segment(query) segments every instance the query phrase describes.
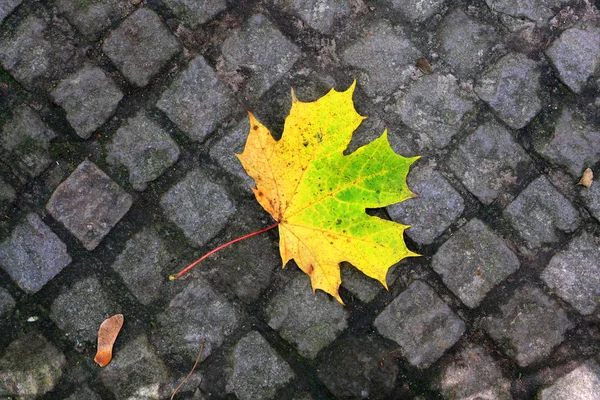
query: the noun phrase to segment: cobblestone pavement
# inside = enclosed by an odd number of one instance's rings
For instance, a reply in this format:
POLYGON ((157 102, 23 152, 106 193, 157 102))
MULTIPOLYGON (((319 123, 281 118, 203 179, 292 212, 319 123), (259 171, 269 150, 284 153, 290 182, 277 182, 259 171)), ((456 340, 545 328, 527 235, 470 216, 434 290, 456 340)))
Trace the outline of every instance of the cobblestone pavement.
POLYGON ((204 339, 202 362, 176 398, 201 399, 600 399, 600 183, 587 188, 575 185, 587 167, 600 176, 600 14, 591 0, 197 0, 0 0, 0 399, 166 399, 190 369, 204 339), (349 152, 378 136, 388 127, 393 148, 405 156, 422 155, 409 174, 409 185, 420 197, 373 213, 413 226, 405 233, 409 247, 424 256, 401 261, 388 275, 389 291, 347 266, 342 266, 344 307, 322 292, 312 293, 308 278, 293 264, 282 270, 274 230, 229 247, 201 264, 187 279, 169 281, 167 277, 219 244, 273 223, 258 205, 234 153, 241 151, 248 130, 247 109, 279 135, 291 103, 290 88, 304 101, 313 101, 333 87, 343 91, 357 78, 355 101, 358 112, 369 117, 357 131, 349 152), (97 329, 103 318, 122 312, 126 320, 111 364, 102 370, 93 362, 97 329))

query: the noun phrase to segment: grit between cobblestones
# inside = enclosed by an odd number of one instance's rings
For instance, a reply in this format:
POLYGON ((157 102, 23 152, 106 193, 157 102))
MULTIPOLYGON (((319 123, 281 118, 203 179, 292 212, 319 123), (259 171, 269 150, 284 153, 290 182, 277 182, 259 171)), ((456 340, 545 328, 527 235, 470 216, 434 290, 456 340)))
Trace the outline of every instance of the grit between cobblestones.
POLYGON ((204 342, 200 364, 175 398, 184 399, 484 399, 598 400, 600 389, 600 185, 575 186, 586 167, 600 177, 600 13, 592 0, 331 0, 1 0, 0 5, 0 399, 167 399, 191 368, 204 342), (392 147, 405 156, 421 155, 408 176, 408 185, 420 197, 368 213, 411 226, 405 233, 409 249, 423 255, 396 264, 388 274, 389 291, 344 262, 342 267, 344 307, 321 291, 312 292, 308 278, 292 263, 282 270, 275 230, 241 242, 204 261, 184 279, 169 281, 168 277, 216 246, 273 223, 253 198, 248 178, 234 154, 243 151, 250 111, 279 137, 291 102, 290 87, 301 101, 314 101, 333 87, 343 91, 356 79, 356 110, 369 117, 357 131, 348 152, 379 136, 387 126, 392 147), (126 318, 110 364, 102 370, 93 362, 98 324, 118 312, 126 318))

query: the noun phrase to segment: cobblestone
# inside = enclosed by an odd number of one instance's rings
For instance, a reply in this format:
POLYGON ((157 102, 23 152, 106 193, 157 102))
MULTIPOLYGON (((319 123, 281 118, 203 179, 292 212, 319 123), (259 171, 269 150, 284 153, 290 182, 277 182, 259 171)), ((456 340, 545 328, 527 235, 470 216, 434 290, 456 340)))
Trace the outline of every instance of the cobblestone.
POLYGON ((421 197, 392 205, 387 207, 390 216, 394 221, 411 226, 405 233, 419 244, 432 244, 462 213, 464 209, 464 200, 456 191, 443 177, 440 173, 430 168, 417 166, 409 174, 407 182, 412 191, 421 197))
POLYGON ((529 248, 537 248, 545 244, 556 243, 559 239, 555 230, 570 233, 577 229, 581 220, 578 212, 560 192, 542 175, 532 182, 505 210, 505 215, 527 244, 529 248))
POLYGON ((16 199, 16 192, 12 186, 5 182, 0 176, 0 210, 3 210, 2 206, 11 205, 16 199))
POLYGON ((422 22, 443 10, 446 0, 396 0, 392 0, 392 7, 400 11, 412 22, 422 22))
POLYGON ((171 9, 176 16, 184 21, 189 26, 194 29, 210 20, 219 13, 227 9, 227 0, 208 0, 201 2, 194 0, 165 0, 166 5, 171 9))
POLYGON ((6 289, 0 288, 0 321, 3 319, 8 319, 9 315, 12 313, 16 303, 14 299, 6 289))
POLYGON ((497 235, 492 232, 484 223, 477 219, 472 219, 439 248, 432 260, 432 267, 442 278, 447 287, 469 307, 476 308, 491 289, 519 268, 520 262, 516 256, 497 235))
POLYGON ((83 245, 88 250, 93 250, 117 223, 128 211, 133 201, 132 197, 113 181, 101 170, 89 160, 84 160, 66 180, 59 185, 45 207, 51 215, 65 226, 83 245))
POLYGON ((407 289, 395 298, 375 319, 374 325, 380 334, 398 343, 401 347, 402 354, 412 365, 422 369, 427 368, 439 359, 445 351, 457 342, 465 331, 465 324, 438 296, 432 288, 422 281, 416 280, 407 289))
POLYGON ((285 38, 277 28, 262 14, 255 14, 249 18, 243 28, 226 39, 221 48, 225 71, 237 72, 248 71, 249 77, 244 81, 242 94, 249 99, 257 99, 261 96, 290 70, 301 55, 298 47, 285 38))
POLYGON ((50 129, 47 128, 37 113, 27 105, 22 105, 14 110, 13 118, 4 125, 0 135, 2 147, 5 153, 2 157, 3 161, 11 165, 13 172, 20 177, 22 181, 26 181, 39 175, 48 167, 52 160, 49 154, 50 141, 56 137, 56 133, 50 129))
POLYGON ((341 55, 342 60, 345 64, 362 70, 357 83, 369 96, 390 95, 401 85, 408 83, 416 69, 415 62, 421 54, 407 38, 401 28, 392 26, 388 23, 382 22, 367 27, 369 34, 349 46, 341 55))
POLYGON ((479 79, 475 91, 478 96, 490 106, 502 121, 514 129, 521 129, 534 118, 542 108, 541 101, 539 94, 540 88, 539 80, 540 74, 538 64, 524 55, 517 53, 510 53, 502 58, 494 65, 486 71, 484 75, 479 79))
POLYGON ((525 367, 540 362, 550 354, 554 347, 563 342, 567 330, 573 327, 566 314, 555 301, 551 299, 539 289, 529 284, 525 284, 517 289, 508 301, 500 305, 500 314, 486 317, 483 321, 483 326, 490 336, 500 344, 510 356, 515 358, 520 367, 525 367))
POLYGON ((574 93, 580 93, 584 87, 588 78, 594 73, 600 63, 600 29, 591 26, 584 29, 574 28, 564 31, 559 38, 555 40, 552 44, 545 52, 558 72, 559 79, 570 88, 574 93))
POLYGON ((438 38, 441 44, 441 56, 454 70, 459 77, 464 78, 475 78, 482 69, 490 57, 492 48, 499 40, 497 30, 493 27, 482 23, 465 14, 462 10, 455 10, 444 18, 438 32, 438 38))
POLYGON ((596 220, 600 221, 600 184, 596 183, 589 188, 583 188, 580 192, 582 198, 583 198, 586 205, 591 214, 596 218, 596 220))
POLYGON ((572 240, 567 249, 554 255, 541 276, 542 280, 564 300, 569 303, 584 315, 591 315, 600 303, 600 239, 585 233, 572 240))
POLYGON ((57 325, 62 330, 73 340, 79 343, 83 341, 92 342, 96 341, 98 332, 98 328, 103 321, 110 316, 121 312, 120 306, 112 301, 107 295, 102 288, 99 281, 95 278, 88 278, 75 283, 72 288, 64 291, 56 298, 51 307, 50 317, 57 325))
POLYGON ((505 377, 497 364, 484 348, 473 344, 468 344, 454 356, 444 359, 439 377, 439 385, 444 398, 449 399, 482 399, 511 400, 510 381, 505 377))
POLYGON ((2 23, 4 19, 10 15, 13 10, 21 4, 22 0, 6 0, 6 1, 0 4, 0 23, 2 23))
POLYGON ((141 8, 132 14, 115 30, 105 39, 102 49, 131 83, 137 86, 146 86, 152 77, 159 72, 166 62, 179 52, 180 46, 177 40, 169 31, 163 23, 158 15, 148 8, 141 8))
POLYGON ((70 396, 65 399, 67 400, 101 400, 101 398, 93 391, 87 386, 83 386, 74 391, 70 396))
POLYGON ((268 316, 268 325, 279 332, 282 337, 293 344, 301 355, 308 358, 315 358, 318 352, 335 340, 338 335, 347 327, 347 313, 339 303, 320 291, 313 294, 308 277, 299 274, 279 291, 269 302, 266 312, 268 316))
POLYGON ((174 123, 192 139, 198 141, 204 140, 230 113, 235 101, 227 88, 217 77, 212 69, 201 55, 191 61, 187 69, 183 71, 165 92, 157 103, 157 107, 163 111, 174 123))
POLYGON ((124 165, 129 171, 129 180, 135 190, 142 191, 147 188, 147 183, 157 178, 178 160, 180 150, 174 140, 159 126, 141 112, 134 117, 129 119, 117 131, 109 148, 108 162, 124 165))
POLYGON ((255 186, 254 180, 250 178, 243 168, 240 161, 235 155, 243 152, 246 140, 250 127, 248 118, 244 118, 229 130, 211 147, 210 156, 225 170, 230 174, 238 178, 243 184, 249 194, 251 193, 249 188, 255 186))
POLYGON ((72 24, 91 41, 98 39, 101 34, 109 27, 128 12, 128 8, 123 3, 118 0, 96 0, 92 1, 70 0, 58 0, 57 6, 61 13, 65 14, 70 23, 72 24))
POLYGON ((479 126, 476 131, 467 136, 449 158, 449 166, 465 187, 479 199, 483 204, 490 204, 499 198, 502 202, 519 183, 519 170, 528 170, 532 168, 532 163, 530 158, 522 148, 516 143, 511 135, 503 126, 498 123, 492 121, 479 126))
POLYGON ((460 89, 454 76, 450 75, 439 75, 435 74, 422 77, 410 86, 406 94, 399 99, 396 105, 396 111, 401 117, 403 122, 418 134, 422 136, 427 143, 431 143, 434 147, 443 148, 449 144, 453 136, 458 133, 464 121, 463 117, 472 110, 474 105, 460 89))
POLYGON ((235 394, 239 400, 271 399, 275 398, 276 391, 292 379, 294 374, 288 364, 271 348, 266 340, 258 332, 252 331, 239 340, 233 350, 233 365, 232 372, 227 385, 227 391, 235 394))
POLYGON ((187 174, 185 178, 173 186, 162 197, 160 203, 168 219, 178 226, 189 240, 199 247, 204 245, 224 228, 231 216, 235 214, 236 208, 224 188, 210 181, 206 174, 199 169, 195 169, 187 174), (214 205, 219 205, 218 210, 214 210, 214 205))
POLYGON ((63 374, 63 369, 66 363, 65 355, 57 349, 43 336, 36 332, 32 332, 17 339, 9 344, 3 357, 0 361, 0 381, 12 395, 27 398, 34 398, 42 395, 54 389, 63 374))
POLYGON ((29 213, 21 223, 14 228, 10 237, 0 244, 0 265, 22 289, 29 293, 34 293, 38 291, 72 261, 63 242, 50 229, 37 214, 29 213))
POLYGON ((294 14, 298 16, 308 24, 312 28, 325 34, 329 34, 334 24, 338 20, 343 20, 350 15, 352 11, 349 2, 342 0, 331 0, 325 2, 321 0, 277 0, 273 2, 282 6, 283 10, 294 14))
POLYGON ((110 118, 115 111, 123 95, 112 79, 108 77, 104 71, 99 68, 88 65, 76 73, 64 79, 52 92, 52 96, 55 102, 66 110, 68 121, 79 136, 84 139, 88 139, 92 133, 110 118))
POLYGON ((587 400, 591 400, 597 397, 600 392, 600 366, 591 358, 569 373, 558 379, 550 386, 540 391, 538 398, 541 400, 569 400, 574 399, 587 400))
POLYGON ((553 12, 552 8, 557 8, 568 1, 563 0, 537 0, 525 2, 515 2, 508 0, 486 0, 486 2, 491 9, 499 13, 509 15, 518 18, 526 18, 537 23, 539 25, 546 25, 549 19, 553 17, 555 13, 553 12))
POLYGON ((547 143, 538 145, 536 149, 539 152, 547 159, 552 162, 565 167, 575 177, 579 178, 586 167, 594 165, 600 158, 600 129, 582 119, 582 117, 574 109, 564 108, 561 113, 554 130, 551 141, 547 143))

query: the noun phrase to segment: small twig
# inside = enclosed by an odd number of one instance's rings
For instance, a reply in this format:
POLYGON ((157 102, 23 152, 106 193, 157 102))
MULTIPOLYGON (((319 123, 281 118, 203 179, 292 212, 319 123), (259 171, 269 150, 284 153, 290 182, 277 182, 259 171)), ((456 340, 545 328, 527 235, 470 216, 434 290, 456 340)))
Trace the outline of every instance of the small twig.
POLYGON ((188 374, 183 380, 176 388, 173 393, 170 399, 170 400, 174 400, 173 399, 175 395, 189 378, 190 378, 197 366, 201 358, 203 351, 205 341, 203 337, 199 353, 195 362, 191 370, 188 374))

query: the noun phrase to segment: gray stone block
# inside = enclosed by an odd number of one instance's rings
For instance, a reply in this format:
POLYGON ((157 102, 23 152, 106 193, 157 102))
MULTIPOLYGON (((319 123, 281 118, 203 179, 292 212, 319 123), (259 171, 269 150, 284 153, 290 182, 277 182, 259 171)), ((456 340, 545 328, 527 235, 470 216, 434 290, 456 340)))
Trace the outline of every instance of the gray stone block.
POLYGON ((437 13, 443 10, 446 0, 392 0, 392 7, 401 12, 412 22, 422 22, 437 13))
POLYGON ((1 3, 0 4, 0 23, 2 23, 6 17, 10 15, 14 9, 22 3, 22 0, 6 0, 1 3))
POLYGON ((478 80, 475 91, 480 98, 487 103, 501 120, 514 129, 519 129, 525 126, 538 114, 542 107, 539 93, 541 89, 539 81, 540 73, 538 63, 519 53, 510 53, 502 58, 485 72, 478 80))
POLYGON ((298 16, 312 28, 325 34, 329 34, 336 20, 342 20, 351 14, 352 10, 348 1, 342 0, 331 0, 324 2, 321 0, 273 0, 274 4, 280 6, 284 12, 292 13, 298 16))
POLYGON ((252 193, 249 187, 255 187, 255 182, 245 171, 236 155, 242 153, 250 130, 249 119, 245 117, 231 129, 226 132, 210 149, 210 156, 225 170, 230 174, 239 178, 243 183, 245 190, 248 194, 252 193))
POLYGON ((466 305, 471 308, 476 308, 491 289, 519 268, 520 263, 517 257, 505 244, 502 239, 492 232, 484 223, 477 219, 472 219, 439 248, 432 260, 432 267, 442 278, 445 284, 466 305))
POLYGON ((455 355, 443 361, 439 379, 439 386, 444 398, 459 400, 475 399, 512 400, 511 391, 511 382, 503 376, 501 369, 485 349, 473 344, 468 344, 455 355))
POLYGON ((66 359, 62 352, 54 347, 44 336, 36 332, 32 332, 18 338, 8 345, 3 357, 0 361, 0 381, 12 395, 26 399, 32 399, 51 391, 55 388, 63 374, 63 369, 66 365, 66 359))
POLYGON ((88 278, 75 283, 70 289, 62 292, 52 304, 51 308, 50 317, 57 325, 63 331, 73 340, 77 342, 85 341, 90 342, 96 342, 99 326, 104 320, 112 315, 122 312, 120 306, 112 301, 103 290, 99 282, 96 278, 88 278))
POLYGON ((121 348, 115 353, 114 358, 99 374, 103 383, 112 393, 117 400, 134 399, 161 399, 169 396, 165 393, 160 389, 170 383, 171 377, 169 371, 149 343, 145 335, 141 335, 121 348))
POLYGON ((379 22, 366 28, 370 34, 353 43, 343 51, 341 58, 344 64, 361 69, 363 73, 358 78, 358 85, 371 97, 379 95, 390 95, 399 87, 408 83, 416 70, 415 62, 421 55, 420 51, 416 49, 399 27, 395 27, 386 22, 379 22))
POLYGON ((129 171, 129 180, 135 190, 142 191, 147 188, 147 183, 157 178, 178 160, 180 150, 175 141, 159 126, 153 121, 146 117, 143 111, 128 120, 117 130, 109 147, 108 162, 125 166, 129 171))
POLYGON ((409 188, 420 197, 386 207, 390 216, 394 221, 411 226, 405 232, 412 239, 422 245, 432 244, 438 236, 442 234, 462 213, 464 209, 464 200, 448 182, 436 171, 426 166, 420 166, 410 171, 407 181, 409 188))
POLYGON ((242 29, 234 33, 226 39, 221 48, 224 64, 224 70, 233 72, 245 69, 249 71, 249 78, 244 82, 243 95, 249 99, 254 100, 260 97, 290 70, 300 55, 298 47, 285 38, 277 28, 262 14, 254 14, 246 22, 242 29))
POLYGON ((584 29, 572 28, 565 31, 552 44, 545 52, 556 69, 558 73, 560 80, 570 88, 574 93, 580 93, 585 85, 588 78, 594 74, 600 64, 600 28, 589 26, 584 29))
POLYGON ((581 187, 580 194, 583 199, 585 203, 587 208, 596 220, 600 221, 600 183, 597 182, 592 184, 590 188, 581 187))
POLYGON ((86 385, 85 385, 78 388, 68 397, 64 400, 101 400, 101 399, 98 394, 93 391, 86 385))
POLYGON ((88 65, 77 72, 61 81, 51 94, 55 102, 66 111, 68 121, 79 136, 84 139, 89 138, 94 131, 108 120, 115 111, 123 95, 111 78, 100 68, 88 65))
POLYGON ((178 41, 170 32, 155 12, 148 8, 139 8, 105 39, 102 49, 130 82, 139 87, 146 86, 151 78, 176 54, 180 51, 180 46, 178 41))
POLYGON ((67 251, 66 245, 60 240, 40 218, 37 214, 30 213, 12 232, 11 236, 0 245, 0 265, 22 289, 29 293, 34 293, 38 291, 72 261, 67 251))
POLYGON ((476 131, 467 136, 461 144, 454 150, 449 159, 449 165, 454 174, 463 184, 473 194, 483 203, 487 205, 500 198, 504 198, 510 189, 515 188, 518 183, 517 169, 532 169, 532 162, 530 158, 520 145, 515 142, 511 134, 501 125, 492 121, 479 126, 476 131))
POLYGON ((380 334, 398 343, 401 347, 403 356, 414 366, 421 369, 428 368, 442 356, 444 352, 458 341, 466 329, 465 324, 438 296, 430 286, 423 282, 416 280, 408 288, 394 299, 375 319, 374 324, 380 334))
POLYGON ((13 310, 16 304, 15 300, 13 298, 7 290, 3 288, 0 288, 0 321, 9 317, 13 310))
POLYGON ((399 373, 399 368, 394 358, 389 356, 394 349, 382 343, 383 339, 374 334, 367 335, 354 335, 337 341, 325 351, 317 367, 317 372, 320 378, 330 391, 339 399, 368 399, 373 400, 390 398, 399 373))
POLYGON ((265 339, 257 331, 252 331, 239 340, 232 352, 233 367, 227 385, 227 393, 234 393, 239 400, 270 399, 275 398, 276 391, 284 386, 294 377, 294 373, 286 362, 273 350, 265 339))
POLYGON ((323 292, 312 292, 309 278, 303 274, 299 274, 288 283, 271 299, 267 307, 268 325, 279 332, 282 337, 293 344, 301 355, 308 358, 315 358, 318 352, 335 340, 338 335, 346 328, 348 315, 341 304, 323 292))
POLYGON ((57 6, 61 13, 65 14, 70 23, 72 24, 91 41, 96 40, 106 29, 123 16, 127 14, 130 8, 122 2, 118 0, 95 0, 89 1, 83 0, 58 0, 57 6))
POLYGON ((452 138, 461 128, 465 115, 472 111, 474 104, 460 89, 454 76, 434 74, 423 76, 411 85, 404 95, 399 98, 396 104, 396 111, 401 117, 403 122, 419 135, 423 136, 425 142, 439 148, 444 148, 449 144, 452 138))
POLYGON ((0 207, 11 204, 16 200, 16 192, 12 186, 5 182, 0 176, 0 207))
POLYGON ((540 400, 591 400, 597 399, 600 392, 600 367, 594 359, 589 359, 572 371, 556 380, 552 385, 540 391, 537 398, 540 400))
POLYGON ((571 241, 568 248, 554 255, 541 275, 542 280, 564 300, 569 303, 584 315, 591 315, 600 303, 600 239, 587 233, 584 233, 571 241))
POLYGON ((179 363, 193 361, 197 356, 203 341, 204 347, 202 354, 202 360, 206 359, 213 351, 221 346, 226 338, 232 334, 240 325, 244 317, 242 313, 222 295, 214 290, 206 280, 199 278, 190 283, 187 287, 171 300, 167 309, 158 315, 153 337, 153 341, 162 356, 179 363))
POLYGON ((198 56, 191 61, 186 70, 182 72, 162 95, 156 106, 161 110, 183 131, 193 140, 202 141, 232 112, 236 103, 227 87, 219 80, 212 69, 206 62, 202 56, 198 56))
POLYGON ((574 110, 564 107, 555 126, 551 141, 540 145, 536 146, 536 150, 552 163, 566 167, 569 172, 575 177, 579 178, 587 166, 592 166, 600 160, 600 129, 585 120, 574 110))
POLYGON ((461 78, 475 78, 489 59, 492 47, 498 42, 499 36, 496 30, 491 26, 482 23, 465 14, 462 10, 458 9, 449 14, 444 18, 438 31, 438 39, 441 44, 441 56, 454 70, 461 78))
POLYGON ((579 213, 561 193, 542 175, 532 182, 504 211, 505 215, 524 240, 529 248, 538 248, 545 244, 556 243, 559 239, 556 230, 568 233, 575 231, 579 225, 581 220, 579 213))
POLYGON ((553 17, 556 13, 551 9, 563 6, 561 5, 569 2, 565 0, 543 0, 523 1, 501 0, 486 0, 487 5, 493 10, 501 14, 506 14, 516 18, 526 18, 537 23, 539 25, 546 25, 549 19, 553 17))
MULTIPOLYGON (((373 300, 380 292, 385 290, 385 289, 380 282, 367 276, 356 268, 350 264, 344 265, 342 264, 341 272, 342 282, 342 286, 350 291, 354 295, 363 302, 367 303, 373 300)), ((386 282, 393 282, 395 269, 391 267, 386 278, 386 282)))
POLYGON ((52 160, 49 154, 50 141, 57 136, 51 129, 47 128, 37 113, 27 105, 20 105, 13 112, 13 117, 5 123, 0 132, 0 154, 3 160, 11 166, 13 171, 22 181, 26 181, 39 175, 48 167, 52 160))
POLYGON ((154 229, 150 228, 146 228, 127 241, 125 248, 112 265, 113 269, 118 272, 129 289, 140 302, 146 305, 149 305, 163 296, 163 286, 167 281, 167 277, 163 272, 163 268, 170 262, 172 257, 166 248, 165 244, 154 229))
POLYGON ((57 187, 46 206, 49 213, 66 227, 83 245, 88 250, 92 251, 127 212, 132 204, 133 198, 99 168, 89 160, 84 160, 70 176, 57 187))
POLYGON ((227 8, 227 4, 226 0, 206 0, 202 1, 192 0, 165 0, 166 5, 170 8, 177 17, 185 22, 185 24, 194 29, 210 20, 219 13, 227 8))
POLYGON ((499 306, 500 311, 499 315, 494 315, 483 318, 482 323, 484 328, 496 342, 504 348, 508 355, 516 359, 519 366, 524 367, 540 362, 550 355, 552 349, 564 340, 566 331, 573 327, 563 309, 554 301, 537 288, 529 284, 525 284, 517 289, 507 301, 499 306))
POLYGON ((199 247, 204 245, 221 231, 226 225, 231 216, 236 213, 236 207, 223 187, 214 183, 199 169, 195 169, 187 174, 185 178, 169 189, 162 197, 160 203, 168 219, 178 226, 189 240, 199 247))

